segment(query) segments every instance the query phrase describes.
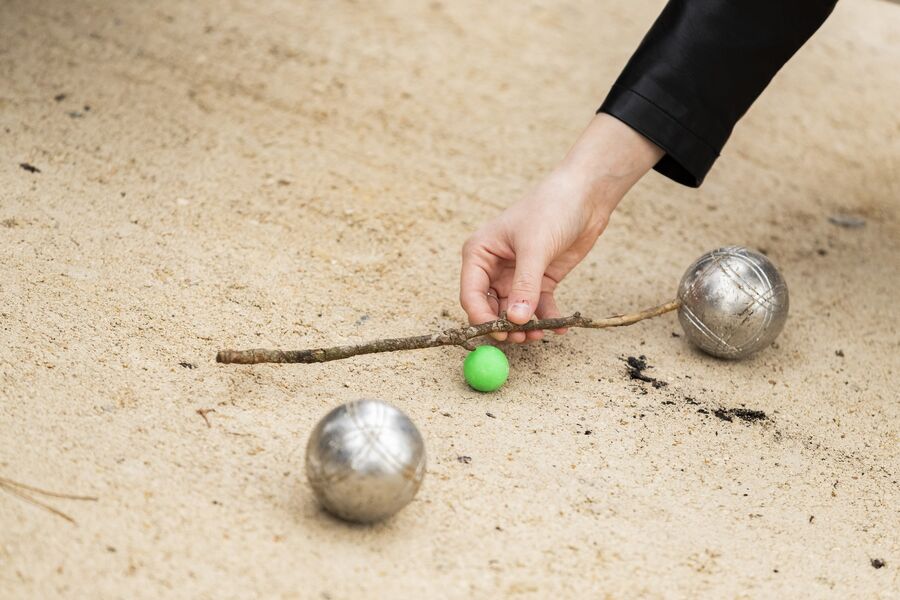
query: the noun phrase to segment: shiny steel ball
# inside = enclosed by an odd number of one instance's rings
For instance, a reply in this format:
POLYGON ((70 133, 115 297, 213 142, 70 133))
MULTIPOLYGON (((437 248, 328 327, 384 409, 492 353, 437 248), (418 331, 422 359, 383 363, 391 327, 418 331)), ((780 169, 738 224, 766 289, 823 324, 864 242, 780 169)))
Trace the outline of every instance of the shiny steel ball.
POLYGON ((352 522, 368 523, 387 518, 406 506, 416 494, 425 475, 426 455, 423 439, 415 425, 404 413, 387 403, 377 400, 364 399, 341 405, 330 412, 316 425, 308 441, 306 455, 306 467, 307 477, 316 497, 323 507, 335 516, 352 522))
POLYGON ((678 313, 680 322, 688 339, 702 350, 714 356, 729 359, 743 358, 770 345, 782 330, 788 314, 789 304, 788 290, 783 277, 768 258, 745 247, 731 246, 714 250, 702 256, 687 269, 679 284, 678 297, 682 303, 678 313))

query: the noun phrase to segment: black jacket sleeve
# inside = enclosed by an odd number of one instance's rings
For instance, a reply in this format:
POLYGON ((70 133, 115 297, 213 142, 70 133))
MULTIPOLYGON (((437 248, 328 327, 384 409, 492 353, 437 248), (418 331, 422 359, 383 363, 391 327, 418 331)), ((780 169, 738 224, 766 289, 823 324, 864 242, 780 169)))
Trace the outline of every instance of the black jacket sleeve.
POLYGON ((692 187, 699 186, 720 152, 736 123, 783 65, 821 25, 833 9, 837 0, 670 0, 618 78, 599 110, 616 117, 660 146, 667 153, 654 168, 674 180, 692 187))

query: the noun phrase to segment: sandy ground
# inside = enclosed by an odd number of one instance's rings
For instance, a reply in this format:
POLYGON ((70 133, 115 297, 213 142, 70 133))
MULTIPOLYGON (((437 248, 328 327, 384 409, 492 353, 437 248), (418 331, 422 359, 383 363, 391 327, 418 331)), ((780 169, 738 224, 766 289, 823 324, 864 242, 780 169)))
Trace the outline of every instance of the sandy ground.
POLYGON ((220 347, 302 347, 390 335, 427 333, 463 322, 457 302, 458 250, 468 233, 534 184, 574 140, 660 7, 662 2, 287 2, 0 1, 0 476, 58 491, 97 495, 99 502, 53 500, 77 525, 0 492, 0 597, 94 597, 482 598, 611 597, 900 597, 900 416, 897 294, 900 272, 900 6, 874 0, 847 0, 744 119, 702 190, 688 190, 652 174, 631 193, 598 246, 559 292, 564 308, 599 316, 651 305, 671 297, 684 268, 704 251, 732 242, 763 248, 782 269, 791 287, 792 315, 776 346, 743 363, 719 362, 688 348, 672 315, 613 332, 580 332, 509 352, 513 375, 503 391, 483 396, 468 389, 461 378, 462 349, 443 349, 362 358, 320 366, 221 366, 212 360, 220 347), (406 410, 422 430, 430 453, 429 474, 417 499, 394 519, 371 528, 348 526, 320 512, 304 482, 303 445, 313 424, 330 406, 364 396, 382 397, 406 410), (629 380, 622 358, 643 353, 666 388, 629 380), (720 420, 711 413, 718 407, 762 409, 765 421, 720 420), (828 223, 837 212, 863 217, 867 225, 852 230, 828 223))

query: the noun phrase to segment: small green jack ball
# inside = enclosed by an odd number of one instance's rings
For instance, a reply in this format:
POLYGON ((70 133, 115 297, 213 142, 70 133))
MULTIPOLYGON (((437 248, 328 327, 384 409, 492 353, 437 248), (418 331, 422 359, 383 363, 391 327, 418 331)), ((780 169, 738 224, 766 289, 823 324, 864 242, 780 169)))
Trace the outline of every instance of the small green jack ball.
POLYGON ((463 369, 465 380, 473 389, 484 392, 491 392, 500 388, 507 380, 509 373, 509 363, 504 353, 496 347, 488 345, 483 345, 470 352, 464 362, 463 369))

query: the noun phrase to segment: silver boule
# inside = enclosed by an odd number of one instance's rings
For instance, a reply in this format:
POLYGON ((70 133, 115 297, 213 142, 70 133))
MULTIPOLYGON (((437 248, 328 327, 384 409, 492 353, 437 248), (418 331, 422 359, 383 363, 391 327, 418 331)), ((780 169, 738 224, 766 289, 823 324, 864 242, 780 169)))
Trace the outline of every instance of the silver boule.
POLYGON ((683 303, 678 312, 680 322, 688 339, 702 350, 714 356, 729 359, 743 358, 771 344, 783 329, 789 311, 789 299, 787 285, 778 270, 768 258, 745 247, 731 246, 714 250, 702 256, 687 269, 679 284, 678 297, 683 303))
POLYGON ((306 455, 306 471, 308 480, 316 497, 324 508, 336 516, 349 521, 367 523, 387 518, 406 506, 416 494, 425 475, 426 459, 425 447, 421 434, 409 418, 397 408, 378 400, 364 399, 342 405, 329 412, 315 427, 308 441, 306 455))

